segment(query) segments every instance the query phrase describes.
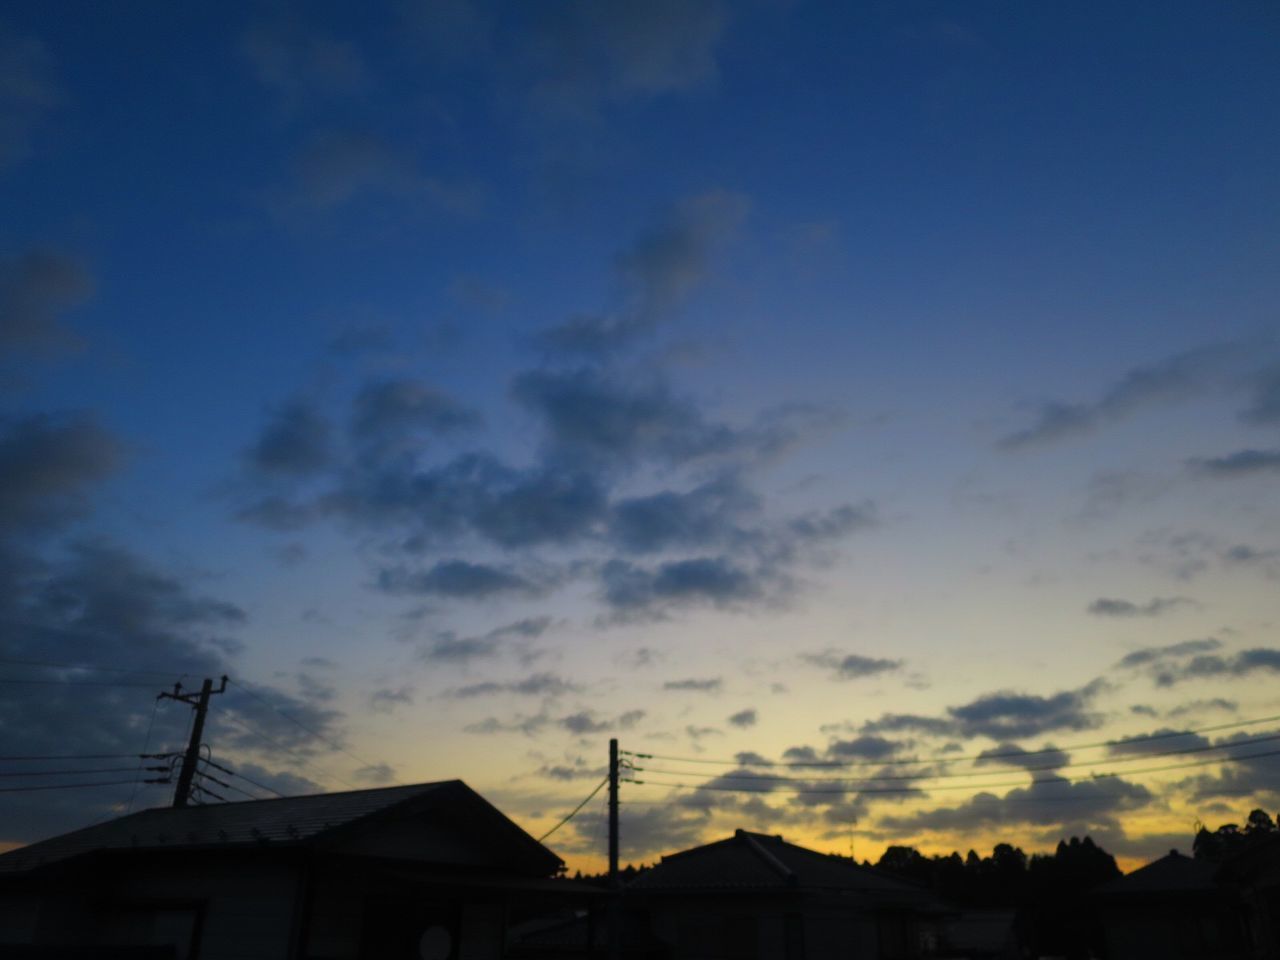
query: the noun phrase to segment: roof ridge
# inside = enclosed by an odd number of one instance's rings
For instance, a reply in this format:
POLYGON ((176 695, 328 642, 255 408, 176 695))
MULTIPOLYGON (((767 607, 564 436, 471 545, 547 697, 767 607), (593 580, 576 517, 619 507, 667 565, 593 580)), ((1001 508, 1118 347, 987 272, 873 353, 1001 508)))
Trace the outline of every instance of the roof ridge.
MULTIPOLYGON (((461 783, 459 778, 454 779, 385 786, 359 788, 337 791, 326 791, 293 795, 228 801, 224 803, 203 805, 208 808, 221 807, 232 805, 262 804, 325 797, 338 797, 361 793, 398 790, 413 788, 441 786, 450 783, 461 783)), ((166 809, 175 809, 170 807, 153 807, 137 812, 142 813, 166 809)), ((198 805, 184 809, 198 809, 198 805)))
POLYGON ((756 835, 741 830, 734 839, 740 839, 772 869, 777 873, 789 884, 794 884, 798 881, 796 874, 781 861, 776 855, 769 851, 756 835))

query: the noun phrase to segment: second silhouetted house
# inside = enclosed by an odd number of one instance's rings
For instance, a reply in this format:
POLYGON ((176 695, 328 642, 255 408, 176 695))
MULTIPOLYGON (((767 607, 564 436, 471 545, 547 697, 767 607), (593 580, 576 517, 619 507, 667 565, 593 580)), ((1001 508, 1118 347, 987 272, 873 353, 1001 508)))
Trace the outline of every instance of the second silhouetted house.
POLYGON ((1248 846, 1221 862, 1184 856, 1176 850, 1129 874, 1101 886, 1093 893, 1101 911, 1108 960, 1270 960, 1280 955, 1280 837, 1248 846))
POLYGON ((738 830, 732 837, 667 856, 627 887, 625 900, 630 922, 667 946, 671 958, 724 958, 728 960, 821 960, 852 957, 896 960, 933 955, 938 945, 941 921, 950 911, 927 891, 842 857, 821 853, 785 841, 780 837, 738 830))

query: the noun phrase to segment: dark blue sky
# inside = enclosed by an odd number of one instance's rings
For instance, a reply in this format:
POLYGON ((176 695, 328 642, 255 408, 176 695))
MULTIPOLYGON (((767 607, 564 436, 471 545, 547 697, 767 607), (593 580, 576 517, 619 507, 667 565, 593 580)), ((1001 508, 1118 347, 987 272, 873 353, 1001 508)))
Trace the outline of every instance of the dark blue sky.
MULTIPOLYGON (((1280 545, 1280 355, 1276 314, 1280 225, 1280 17, 1272 3, 1102 4, 707 2, 484 4, 400 2, 364 7, 336 4, 26 6, 0 16, 0 459, 8 746, 102 738, 136 752, 152 703, 142 687, 75 696, 105 666, 197 674, 229 670, 313 732, 229 699, 213 745, 292 789, 460 775, 535 826, 586 792, 609 732, 680 755, 930 756, 952 743, 973 754, 1012 739, 1028 748, 1270 716, 1280 545), (233 730, 270 724, 311 766, 233 730), (68 685, 50 700, 26 696, 31 678, 68 685)), ((777 796, 764 809, 733 800, 634 817, 635 857, 731 825, 769 825, 821 845, 858 822, 870 847, 901 839, 942 846, 1006 820, 940 790, 901 807, 852 793, 828 805, 777 796)), ((1071 804, 1029 805, 1019 839, 1031 846, 1088 829, 1128 857, 1165 849, 1185 818, 1280 801, 1274 770, 1227 764, 1071 804)), ((10 803, 14 842, 108 813, 126 800, 69 791, 45 807, 10 803)), ((179 738, 181 716, 163 714, 160 737, 179 738)), ((588 829, 564 848, 590 862, 588 829)))

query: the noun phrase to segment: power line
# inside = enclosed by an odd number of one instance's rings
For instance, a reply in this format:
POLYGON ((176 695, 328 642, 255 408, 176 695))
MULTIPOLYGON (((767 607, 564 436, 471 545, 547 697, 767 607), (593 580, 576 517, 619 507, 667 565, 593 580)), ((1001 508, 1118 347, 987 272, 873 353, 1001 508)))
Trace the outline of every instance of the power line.
POLYGON ((130 759, 136 759, 146 756, 145 754, 64 754, 60 755, 21 755, 0 756, 0 761, 48 761, 81 760, 130 759))
MULTIPOLYGON (((867 783, 893 781, 925 782, 941 779, 967 778, 993 775, 988 770, 976 770, 930 774, 908 774, 886 775, 855 778, 829 777, 798 777, 779 775, 733 772, 721 774, 643 767, 631 767, 635 771, 681 776, 693 776, 731 780, 756 780, 780 782, 819 783, 867 783)), ((1115 757, 1072 763, 1023 767, 1024 772, 1044 772, 1095 766, 1100 762, 1121 763, 1139 762, 1156 757, 1174 756, 1213 751, 1222 751, 1280 739, 1280 732, 1227 744, 1211 744, 1123 757, 1115 757)))
POLYGON ((913 758, 887 758, 880 760, 848 761, 831 760, 821 761, 775 761, 769 760, 744 762, 740 759, 716 759, 621 751, 628 756, 645 759, 655 759, 706 765, 815 768, 852 768, 874 766, 920 764, 927 762, 947 764, 970 760, 1021 757, 1115 746, 1125 746, 1159 740, 1182 737, 1280 721, 1280 715, 1226 723, 1181 731, 1168 731, 1089 743, 1049 747, 1032 750, 1015 750, 974 754, 942 753, 913 758))
POLYGON ((228 768, 214 761, 210 757, 204 759, 204 762, 229 775, 243 780, 260 789, 273 794, 279 798, 286 798, 286 795, 271 787, 261 783, 243 774, 228 768))
POLYGON ((196 784, 192 787, 202 796, 209 796, 224 803, 230 802, 224 797, 204 786, 200 784, 196 784))
POLYGON ((150 689, 154 687, 154 683, 122 681, 55 680, 49 679, 0 678, 0 684, 23 685, 93 687, 144 688, 150 689))
POLYGON ((132 779, 100 782, 40 785, 36 786, 0 787, 0 793, 27 792, 47 790, 54 790, 113 786, 134 783, 132 779))
POLYGON ((545 840, 567 823, 582 810, 585 805, 609 782, 609 777, 605 777, 572 811, 538 839, 540 843, 545 840))
POLYGON ((153 702, 153 707, 148 724, 144 740, 143 750, 134 784, 126 808, 126 814, 130 813, 140 788, 143 770, 142 763, 145 759, 150 746, 150 742, 157 714, 162 701, 161 697, 156 697, 153 702))
MULTIPOLYGON (((0 778, 21 777, 33 777, 94 774, 128 772, 138 772, 136 767, 124 767, 81 769, 9 771, 0 772, 0 778)), ((152 767, 147 769, 153 771, 160 771, 165 768, 152 767)))
POLYGON ((746 793, 782 793, 800 795, 844 795, 849 793, 866 794, 924 794, 955 790, 976 790, 1007 787, 1022 788, 1039 784, 1073 784, 1118 778, 1140 774, 1161 772, 1265 758, 1280 755, 1280 749, 1253 754, 1211 758, 1182 764, 1173 764, 1126 771, 1099 773, 1086 777, 1033 780, 1030 785, 1023 781, 1011 781, 998 783, 934 786, 923 788, 901 787, 879 787, 851 789, 760 788, 736 787, 718 784, 691 784, 629 779, 625 782, 643 785, 663 786, 680 789, 746 793))
POLYGON ((233 784, 223 784, 226 788, 241 794, 250 800, 255 801, 261 801, 263 798, 249 792, 233 784))
POLYGON ((113 666, 107 666, 73 662, 10 658, 0 658, 0 664, 4 664, 47 667, 56 669, 85 670, 133 674, 143 676, 171 677, 175 675, 184 676, 189 675, 189 671, 163 671, 113 666))

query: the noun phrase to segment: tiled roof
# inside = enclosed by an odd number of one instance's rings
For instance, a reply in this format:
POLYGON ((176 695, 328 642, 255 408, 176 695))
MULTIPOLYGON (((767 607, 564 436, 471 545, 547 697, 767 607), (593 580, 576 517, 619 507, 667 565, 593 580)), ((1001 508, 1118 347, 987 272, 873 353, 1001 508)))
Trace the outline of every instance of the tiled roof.
POLYGON ((461 781, 453 780, 403 786, 186 807, 150 809, 45 840, 0 855, 0 875, 24 871, 90 852, 129 849, 150 850, 213 847, 304 844, 327 832, 403 803, 456 786, 470 792, 461 781))
POLYGON ((738 830, 733 837, 663 857, 659 864, 633 881, 629 888, 639 892, 656 892, 686 890, 772 890, 783 891, 788 889, 831 890, 860 895, 871 901, 915 903, 923 907, 937 906, 929 892, 843 858, 811 850, 785 841, 780 837, 738 830))
POLYGON ((1218 885, 1215 881, 1218 870, 1216 865, 1183 855, 1174 849, 1169 854, 1126 875, 1099 886, 1095 892, 1106 895, 1174 894, 1179 893, 1196 894, 1215 889, 1218 885))

